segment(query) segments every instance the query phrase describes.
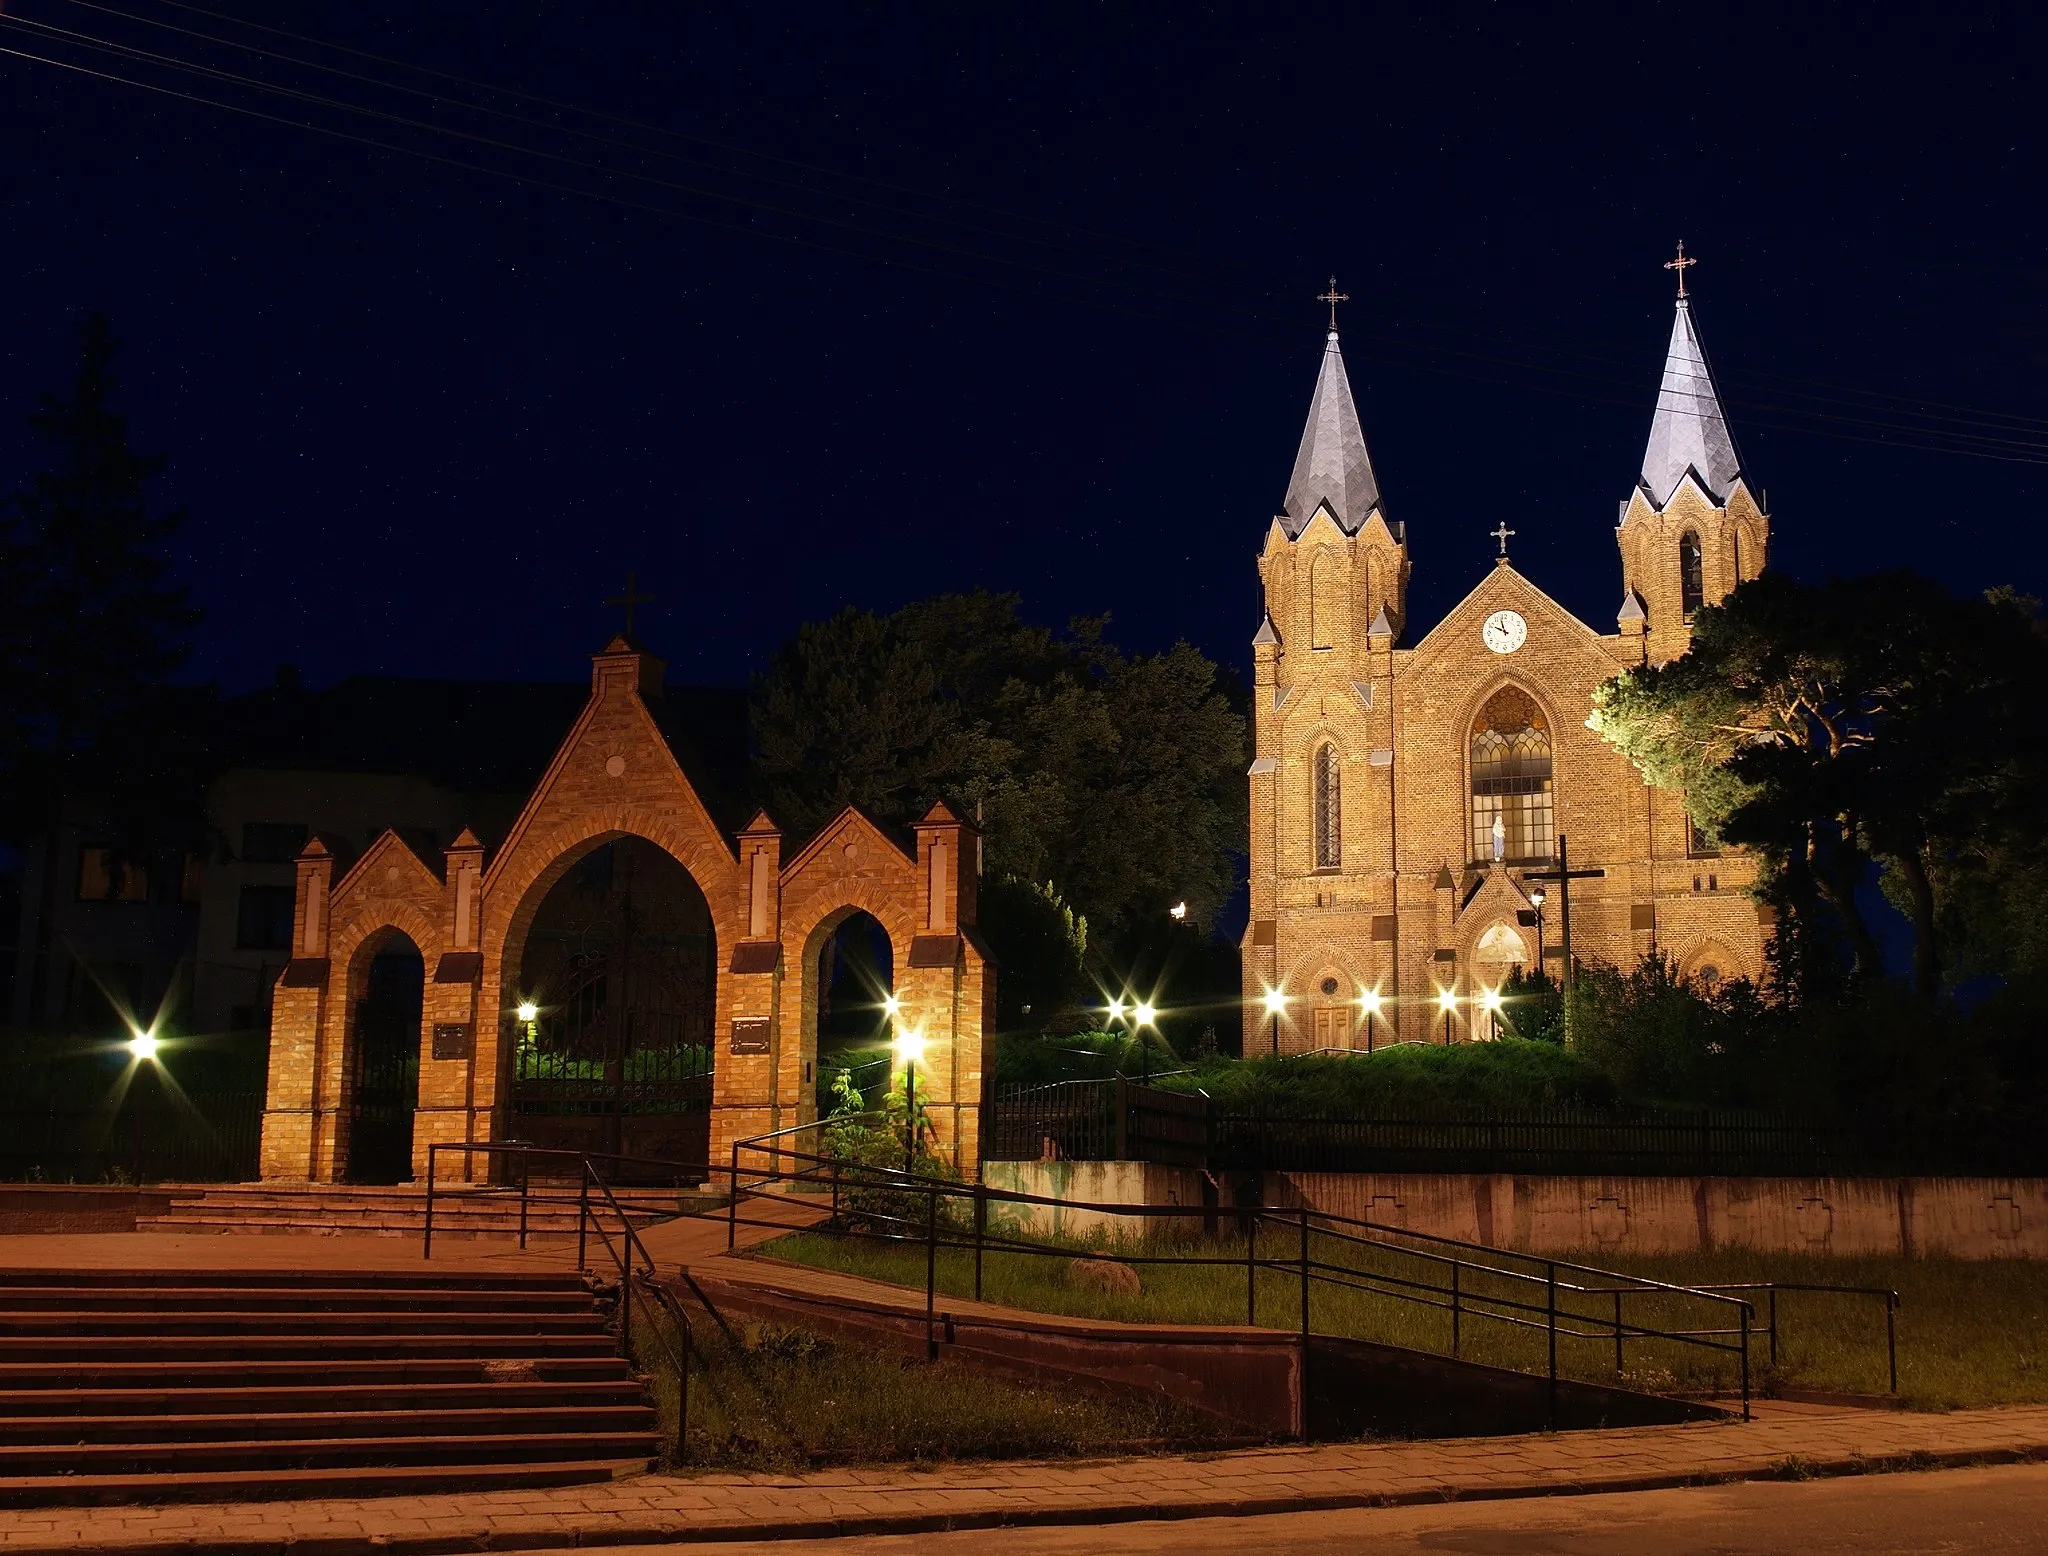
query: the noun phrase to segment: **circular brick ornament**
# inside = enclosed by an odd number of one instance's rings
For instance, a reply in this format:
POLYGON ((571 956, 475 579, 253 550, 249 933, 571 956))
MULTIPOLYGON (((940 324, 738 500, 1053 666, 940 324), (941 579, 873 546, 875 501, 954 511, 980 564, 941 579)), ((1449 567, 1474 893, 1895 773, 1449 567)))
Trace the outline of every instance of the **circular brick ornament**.
POLYGON ((626 765, 624 757, 618 754, 613 754, 606 759, 605 766, 605 771, 611 778, 618 778, 624 775, 626 765))

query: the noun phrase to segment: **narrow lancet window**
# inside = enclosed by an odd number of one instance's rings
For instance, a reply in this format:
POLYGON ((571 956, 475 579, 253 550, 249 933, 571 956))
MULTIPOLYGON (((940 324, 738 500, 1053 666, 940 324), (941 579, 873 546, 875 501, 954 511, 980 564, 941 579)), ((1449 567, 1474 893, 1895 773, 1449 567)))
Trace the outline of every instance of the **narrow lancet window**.
POLYGON ((1703 560, 1701 544, 1697 533, 1687 530, 1679 542, 1679 552, 1682 618, 1689 622, 1704 602, 1703 560))
POLYGON ((1470 742, 1471 780, 1471 859, 1481 863, 1500 862, 1519 863, 1550 859, 1553 849, 1552 745, 1544 715, 1527 694, 1512 686, 1496 691, 1474 721, 1470 742))
POLYGON ((1316 869, 1335 869, 1341 867, 1341 776, 1339 755, 1334 744, 1325 743, 1317 752, 1313 765, 1314 853, 1316 869))

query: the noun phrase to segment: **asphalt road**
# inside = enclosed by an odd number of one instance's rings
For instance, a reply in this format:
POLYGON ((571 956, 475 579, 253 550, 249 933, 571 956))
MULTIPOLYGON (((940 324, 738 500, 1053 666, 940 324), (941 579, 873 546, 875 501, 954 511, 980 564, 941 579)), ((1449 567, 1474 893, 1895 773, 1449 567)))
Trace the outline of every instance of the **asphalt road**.
MULTIPOLYGON (((1795 1482, 1757 1482, 1657 1492, 1457 1503, 1426 1507, 860 1538, 848 1540, 718 1544, 721 1556, 1104 1556, 1158 1552, 1184 1556, 1261 1556, 1300 1552, 1366 1552, 1376 1556, 1822 1556, 1933 1556, 1937 1553, 2048 1553, 2048 1466, 2029 1465, 1795 1482)), ((673 1551, 676 1546, 613 1548, 615 1556, 673 1551)))

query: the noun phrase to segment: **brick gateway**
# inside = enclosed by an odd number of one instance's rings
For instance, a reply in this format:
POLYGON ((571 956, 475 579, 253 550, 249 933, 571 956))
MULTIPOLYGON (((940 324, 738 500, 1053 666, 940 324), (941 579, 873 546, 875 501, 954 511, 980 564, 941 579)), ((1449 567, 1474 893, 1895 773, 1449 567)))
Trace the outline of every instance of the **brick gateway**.
MULTIPOLYGON (((782 833, 764 811, 735 835, 721 832, 658 726, 662 663, 621 636, 594 658, 591 697, 504 838, 491 848, 466 830, 432 863, 389 829, 337 878, 337 859, 317 837, 296 860, 293 953, 275 988, 260 1166, 263 1178, 331 1182, 370 1174, 354 1132, 376 1130, 375 1152, 401 1176, 423 1177, 431 1144, 533 1138, 531 1117, 513 1114, 516 1058, 529 991, 519 987, 527 943, 549 891, 604 845, 637 839, 680 866, 701 896, 710 993, 707 1149, 716 1161, 734 1140, 814 1119, 820 947, 854 911, 870 913, 891 940, 900 1029, 924 1036, 917 1083, 940 1153, 971 1174, 978 1162, 984 1014, 993 1004, 993 966, 975 931, 979 840, 971 824, 940 803, 899 839, 850 806, 785 862, 782 833), (362 1045, 390 1025, 390 1000, 372 984, 373 967, 408 940, 421 959, 421 1001, 399 1070, 402 1099, 416 1091, 408 1138, 392 1135, 393 1060, 362 1045)), ((586 1148, 659 1144, 672 1157, 677 1141, 614 1129, 586 1148)), ((617 1035, 601 1067, 629 1060, 617 1035)))

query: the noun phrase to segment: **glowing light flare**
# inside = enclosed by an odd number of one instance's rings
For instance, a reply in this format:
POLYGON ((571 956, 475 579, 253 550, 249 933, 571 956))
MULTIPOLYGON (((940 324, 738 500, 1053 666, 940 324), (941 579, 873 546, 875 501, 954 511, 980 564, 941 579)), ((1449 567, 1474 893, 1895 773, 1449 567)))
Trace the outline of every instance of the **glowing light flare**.
POLYGON ((901 1011, 901 1001, 891 992, 885 996, 882 1002, 882 1009, 887 1017, 893 1018, 901 1011))
POLYGON ((1276 1017, 1283 1013, 1288 1003, 1287 995, 1277 989, 1269 989, 1264 993, 1263 1002, 1267 1014, 1276 1017))
POLYGON ((155 1062, 162 1046, 161 1040, 152 1032, 138 1031, 131 1036, 126 1045, 128 1050, 135 1059, 148 1062, 155 1062))
POLYGON ((1121 1020, 1126 1010, 1125 1002, 1120 998, 1110 998, 1107 1007, 1107 1013, 1111 1021, 1121 1020))
POLYGON ((521 1023, 530 1023, 536 1020, 539 1012, 537 1004, 531 1001, 523 1001, 516 1007, 515 1016, 521 1023))
POLYGON ((906 1064, 913 1065, 922 1058, 928 1045, 923 1030, 919 1029, 899 1034, 891 1040, 891 1048, 906 1064))
POLYGON ((1136 1023, 1141 1026, 1149 1026, 1154 1024, 1157 1014, 1156 1007, 1149 1003, 1140 1003, 1133 1009, 1133 1016, 1136 1023))
POLYGON ((1528 898, 1533 907, 1540 910, 1546 900, 1546 892, 1540 885, 1529 891, 1528 898))
POLYGON ((1498 989, 1490 988, 1485 990, 1482 996, 1482 1003, 1485 1010, 1491 1013, 1498 1013, 1502 1007, 1502 997, 1498 989))
POLYGON ((1174 904, 1168 911, 1170 917, 1177 921, 1185 920, 1187 913, 1187 905, 1185 901, 1181 901, 1174 904))
POLYGON ((1447 1013, 1453 1011, 1457 1003, 1457 997, 1454 992, 1448 989, 1441 989, 1438 993, 1438 1002, 1441 1010, 1447 1013))
POLYGON ((1363 991, 1359 998, 1360 1005, 1370 1014, 1376 1015, 1381 1012, 1383 1004, 1382 996, 1376 988, 1363 991))

